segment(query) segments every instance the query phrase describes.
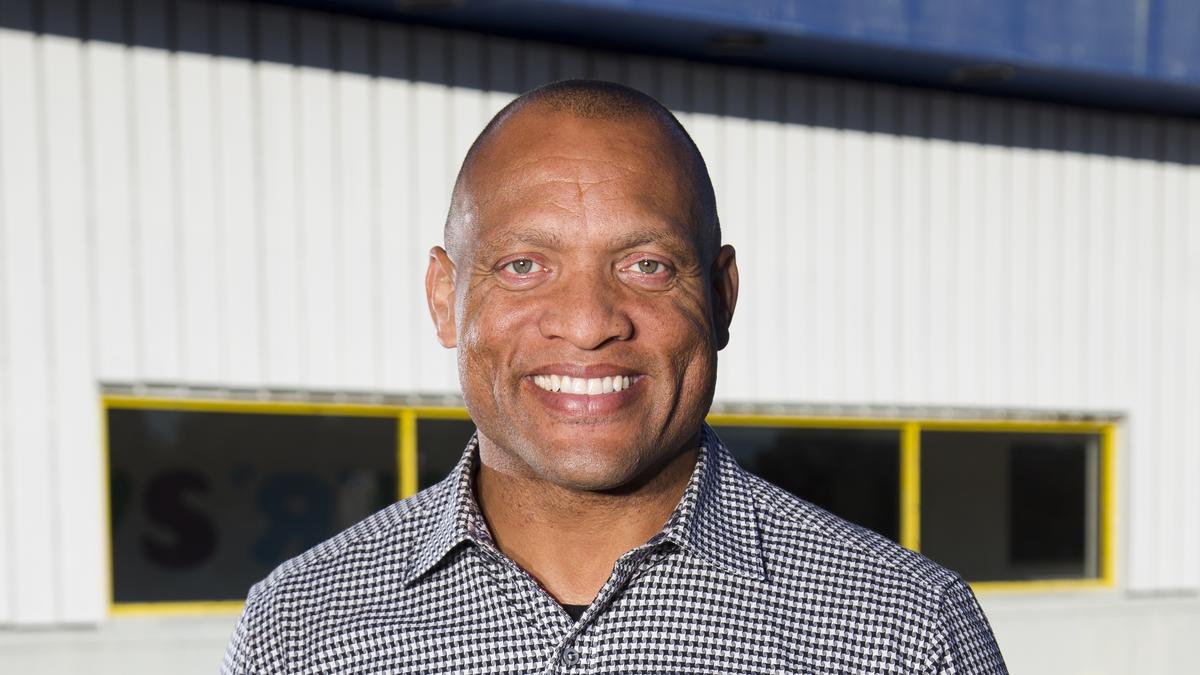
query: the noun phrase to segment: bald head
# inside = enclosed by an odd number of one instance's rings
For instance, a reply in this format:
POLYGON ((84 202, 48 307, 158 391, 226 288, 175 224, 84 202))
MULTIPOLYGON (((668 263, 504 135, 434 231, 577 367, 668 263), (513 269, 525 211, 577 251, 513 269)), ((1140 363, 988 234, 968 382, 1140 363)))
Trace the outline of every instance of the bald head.
POLYGON ((519 96, 498 112, 479 134, 466 155, 456 181, 444 232, 445 244, 452 258, 456 258, 464 242, 474 235, 469 206, 487 195, 477 193, 503 189, 502 185, 491 184, 475 170, 481 158, 496 152, 519 152, 518 148, 498 147, 506 129, 518 118, 537 117, 540 123, 553 125, 565 119, 584 123, 595 121, 610 129, 614 126, 651 127, 659 142, 658 147, 646 149, 665 155, 664 169, 673 173, 687 188, 690 198, 691 223, 706 258, 713 256, 720 247, 721 235, 712 185, 703 159, 693 140, 672 113, 655 99, 633 88, 610 82, 595 80, 564 80, 539 87, 519 96))

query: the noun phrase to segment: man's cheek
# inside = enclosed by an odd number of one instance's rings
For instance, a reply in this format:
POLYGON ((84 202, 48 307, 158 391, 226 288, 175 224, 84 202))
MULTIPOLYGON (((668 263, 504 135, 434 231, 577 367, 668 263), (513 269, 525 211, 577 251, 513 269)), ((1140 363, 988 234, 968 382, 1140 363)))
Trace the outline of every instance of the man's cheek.
POLYGON ((532 326, 536 326, 536 319, 538 311, 538 304, 524 299, 494 294, 476 308, 474 318, 471 322, 477 330, 477 344, 489 339, 510 344, 517 334, 532 326))

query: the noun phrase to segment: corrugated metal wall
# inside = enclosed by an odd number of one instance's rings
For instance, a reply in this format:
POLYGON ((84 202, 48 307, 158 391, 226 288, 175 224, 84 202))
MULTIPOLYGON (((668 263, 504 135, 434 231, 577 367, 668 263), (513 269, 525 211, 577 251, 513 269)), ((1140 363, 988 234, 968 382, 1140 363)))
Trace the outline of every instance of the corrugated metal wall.
POLYGON ((0 48, 0 623, 92 621, 103 616, 107 597, 97 383, 169 382, 279 388, 435 392, 457 389, 452 354, 436 346, 420 290, 428 248, 439 240, 453 174, 473 135, 514 92, 563 76, 593 76, 624 81, 654 93, 682 115, 713 170, 727 240, 738 247, 744 287, 730 347, 722 358, 718 398, 727 401, 911 404, 1117 410, 1127 413, 1121 504, 1128 516, 1118 536, 1129 563, 1119 571, 1133 589, 1200 589, 1200 231, 1200 124, 607 53, 249 5, 139 0, 128 3, 6 0, 0 48))

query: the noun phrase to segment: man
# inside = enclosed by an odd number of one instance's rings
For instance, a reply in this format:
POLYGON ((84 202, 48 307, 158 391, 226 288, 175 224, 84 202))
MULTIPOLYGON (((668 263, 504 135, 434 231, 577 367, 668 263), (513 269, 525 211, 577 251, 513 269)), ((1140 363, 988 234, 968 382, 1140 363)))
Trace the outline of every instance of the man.
POLYGON ((451 477, 285 564, 252 590, 223 665, 227 672, 416 672, 997 673, 1005 669, 991 632, 969 589, 956 575, 876 535, 847 523, 741 470, 703 420, 713 397, 718 350, 725 346, 739 288, 734 250, 722 245, 713 192, 703 160, 683 128, 665 108, 640 92, 610 83, 568 80, 527 92, 499 113, 475 141, 458 174, 442 247, 433 248, 426 280, 428 301, 440 343, 457 350, 461 389, 478 431, 451 477))

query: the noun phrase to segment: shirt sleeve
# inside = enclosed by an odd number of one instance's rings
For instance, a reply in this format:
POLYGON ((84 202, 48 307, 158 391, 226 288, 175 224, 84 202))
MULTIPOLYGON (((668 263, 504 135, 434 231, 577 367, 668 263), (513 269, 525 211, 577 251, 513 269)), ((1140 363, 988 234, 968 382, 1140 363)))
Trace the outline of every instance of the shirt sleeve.
POLYGON ((274 653, 278 648, 277 633, 274 629, 270 607, 270 594, 262 592, 262 583, 251 589, 245 606, 234 629, 224 655, 220 671, 222 675, 245 675, 255 673, 266 673, 283 672, 282 664, 267 658, 270 653, 274 653))
POLYGON ((1007 675, 1007 669, 989 624, 970 587, 959 577, 946 588, 940 607, 938 632, 940 637, 936 660, 931 672, 941 675, 1007 675))
POLYGON ((244 610, 235 627, 225 652, 220 671, 221 675, 233 675, 250 672, 249 665, 249 656, 250 646, 248 637, 247 622, 244 610))

